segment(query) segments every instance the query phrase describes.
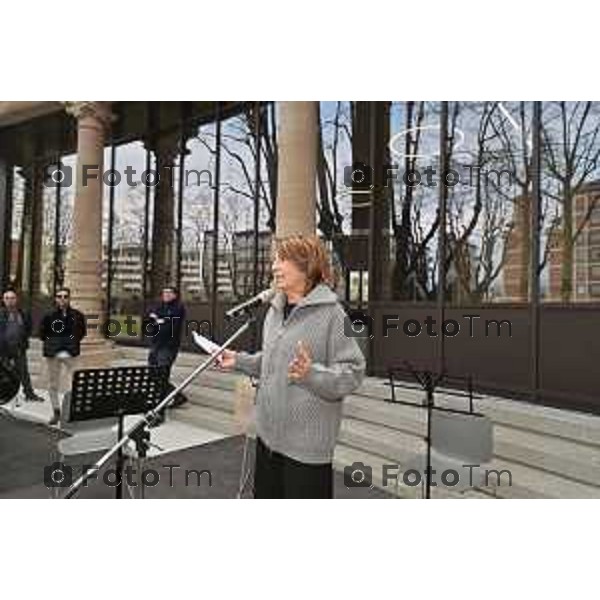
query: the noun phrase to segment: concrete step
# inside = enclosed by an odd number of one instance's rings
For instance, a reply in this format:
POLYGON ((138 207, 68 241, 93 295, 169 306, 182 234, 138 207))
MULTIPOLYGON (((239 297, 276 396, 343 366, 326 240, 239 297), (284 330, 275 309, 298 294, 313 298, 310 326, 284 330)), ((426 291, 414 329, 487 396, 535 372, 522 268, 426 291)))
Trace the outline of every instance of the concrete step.
MULTIPOLYGON (((405 499, 417 499, 423 497, 424 487, 420 485, 414 486, 406 486, 400 479, 397 486, 392 480, 384 487, 382 478, 383 464, 394 464, 391 461, 358 449, 340 444, 336 448, 333 465, 336 470, 344 475, 344 469, 356 463, 360 463, 371 468, 372 484, 395 497, 405 499)), ((433 487, 431 497, 437 499, 481 498, 485 499, 494 497, 493 495, 477 488, 466 490, 462 493, 452 492, 449 488, 439 487, 433 487)))
POLYGON ((234 435, 239 434, 239 429, 232 414, 226 411, 216 409, 205 406, 195 406, 185 405, 170 412, 170 418, 182 422, 199 427, 203 429, 226 435, 234 435))
POLYGON ((234 393, 228 390, 224 390, 215 388, 204 387, 199 385, 190 385, 184 392, 193 406, 206 407, 212 408, 232 414, 234 407, 234 393))
POLYGON ((540 470, 568 479, 597 487, 600 497, 600 449, 596 447, 578 443, 563 438, 546 436, 532 432, 499 425, 494 425, 495 440, 494 447, 495 456, 500 460, 505 460, 534 467, 540 470))
MULTIPOLYGON (((497 460, 523 464, 568 479, 597 487, 600 496, 600 449, 561 438, 553 438, 532 432, 494 424, 494 449, 497 460)), ((386 457, 404 457, 424 446, 425 422, 420 423, 414 418, 410 421, 406 420, 401 428, 391 427, 384 421, 375 422, 373 416, 377 411, 364 405, 358 410, 350 402, 339 438, 349 445, 386 457)))
MULTIPOLYGON (((491 467, 499 470, 508 469, 529 479, 537 472, 535 479, 544 491, 544 495, 553 497, 549 488, 560 489, 571 498, 577 489, 585 497, 600 497, 600 480, 596 466, 600 458, 597 450, 560 440, 555 440, 505 427, 497 427, 495 438, 495 458, 491 467)), ((404 465, 412 455, 426 452, 423 438, 424 424, 416 423, 412 431, 400 430, 373 422, 354 418, 346 414, 340 433, 339 444, 379 457, 384 462, 397 462, 404 465)), ((226 416, 232 409, 233 395, 222 390, 193 387, 188 393, 192 406, 202 411, 206 408, 218 411, 208 413, 212 419, 217 413, 221 419, 229 421, 231 416, 226 416)), ((515 489, 522 489, 525 497, 536 497, 537 491, 525 485, 518 485, 515 489)), ((362 414, 368 414, 364 399, 360 399, 362 414)), ((199 422, 206 423, 202 417, 199 422)))
MULTIPOLYGON (((567 439, 600 447, 600 417, 591 415, 487 396, 475 398, 475 408, 485 413, 496 423, 506 426, 567 439)), ((378 411, 387 418, 404 423, 408 421, 424 422, 423 411, 414 408, 397 405, 375 411, 375 404, 368 402, 368 399, 389 400, 391 396, 390 388, 385 379, 367 378, 353 397, 367 399, 367 410, 373 410, 373 419, 380 421, 378 411)), ((244 376, 238 374, 224 373, 211 369, 200 376, 207 386, 234 390, 237 379, 244 376)), ((116 351, 119 356, 118 363, 123 365, 138 364, 145 364, 147 360, 148 348, 116 346, 116 351)), ((196 367, 205 355, 186 352, 179 354, 173 373, 175 378, 184 377, 189 374, 191 368, 196 367)), ((30 369, 33 376, 43 374, 43 360, 41 356, 41 342, 33 339, 29 355, 30 369)), ((396 398, 412 402, 421 402, 424 396, 418 385, 406 382, 413 389, 396 388, 396 398)), ((436 404, 466 408, 466 399, 445 395, 442 388, 436 395, 436 404)), ((362 405, 346 401, 345 408, 349 415, 359 418, 355 411, 362 405)), ((382 406, 391 406, 387 402, 382 406)))
MULTIPOLYGON (((600 491, 595 487, 568 481, 563 478, 505 460, 500 461, 494 460, 488 467, 489 478, 487 487, 475 488, 459 493, 442 486, 432 488, 432 498, 479 498, 532 499, 575 498, 600 498, 600 491), (498 471, 509 470, 512 477, 512 486, 506 474, 502 474, 500 485, 497 485, 497 477, 490 471, 494 469, 498 471)), ((392 494, 405 498, 421 498, 421 487, 406 486, 401 481, 396 491, 391 483, 383 487, 382 475, 384 464, 395 464, 395 461, 352 446, 339 444, 335 451, 334 466, 343 473, 344 467, 359 462, 371 467, 373 484, 392 494)))
POLYGON ((600 417, 595 415, 528 404, 522 402, 499 399, 487 398, 480 401, 482 411, 492 419, 497 424, 539 434, 600 448, 600 417))
POLYGON ((376 455, 386 459, 390 462, 395 462, 405 466, 409 458, 415 454, 424 453, 426 446, 422 436, 408 435, 397 430, 352 419, 344 419, 341 425, 339 439, 339 443, 367 452, 372 455, 376 455))
MULTIPOLYGON (((514 490, 503 490, 497 495, 509 497, 539 497, 539 493, 547 497, 575 497, 600 498, 600 482, 596 473, 590 473, 586 468, 586 463, 564 458, 560 455, 561 449, 552 447, 553 452, 547 452, 546 448, 534 448, 530 446, 519 446, 505 438, 496 442, 497 451, 491 464, 486 468, 500 470, 508 469, 513 474, 514 490), (562 495, 554 496, 559 488, 562 495)), ((366 453, 384 463, 399 464, 400 470, 413 461, 415 455, 425 455, 426 447, 423 436, 412 436, 387 428, 352 420, 345 420, 342 425, 339 440, 340 444, 359 453, 366 453)), ((525 436, 520 443, 527 443, 529 437, 525 436)), ((574 453, 573 448, 567 449, 574 453)), ((508 429, 508 434, 514 433, 508 429)))
MULTIPOLYGON (((486 396, 475 399, 475 408, 489 416, 494 421, 495 443, 494 468, 511 470, 515 482, 511 489, 496 489, 498 497, 600 497, 600 417, 486 396)), ((424 449, 425 411, 414 407, 383 402, 390 397, 390 388, 382 379, 367 379, 358 391, 344 401, 344 418, 340 435, 339 451, 354 456, 367 456, 380 464, 406 461, 407 457, 424 449)), ((243 375, 209 369, 188 386, 189 404, 172 413, 175 418, 203 428, 229 435, 238 431, 233 415, 236 384, 246 379, 243 375)), ((181 353, 173 370, 173 381, 182 381, 202 360, 203 354, 181 353)), ((120 348, 116 365, 146 364, 147 348, 120 348)), ((41 388, 46 386, 43 359, 31 349, 30 364, 34 386, 41 388)), ((396 397, 412 403, 423 402, 423 391, 416 389, 397 388, 396 397)), ((438 405, 466 408, 465 399, 439 392, 435 398, 438 405)))
MULTIPOLYGON (((192 382, 195 385, 215 389, 226 390, 231 392, 235 390, 237 384, 247 378, 243 375, 232 373, 227 373, 221 372, 215 369, 209 369, 202 373, 192 382)), ((184 367, 177 366, 172 369, 172 379, 174 383, 183 381, 190 373, 192 369, 184 367)))

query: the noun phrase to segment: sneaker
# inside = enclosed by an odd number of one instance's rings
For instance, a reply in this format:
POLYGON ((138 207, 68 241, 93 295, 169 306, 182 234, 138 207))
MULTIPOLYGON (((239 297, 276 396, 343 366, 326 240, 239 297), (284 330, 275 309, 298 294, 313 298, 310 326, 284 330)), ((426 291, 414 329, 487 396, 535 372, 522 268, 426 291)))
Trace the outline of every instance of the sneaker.
POLYGON ((48 424, 51 425, 57 425, 60 420, 60 411, 56 410, 54 410, 53 417, 49 420, 48 424))

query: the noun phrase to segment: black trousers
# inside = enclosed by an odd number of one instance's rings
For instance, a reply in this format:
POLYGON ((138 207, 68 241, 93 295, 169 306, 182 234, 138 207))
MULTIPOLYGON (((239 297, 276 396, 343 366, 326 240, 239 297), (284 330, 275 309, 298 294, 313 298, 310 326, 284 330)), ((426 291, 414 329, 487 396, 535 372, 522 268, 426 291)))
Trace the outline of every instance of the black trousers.
POLYGON ((148 366, 167 367, 170 378, 171 368, 177 357, 179 349, 167 346, 160 346, 156 345, 151 347, 148 357, 148 366))
POLYGON ((282 454, 273 451, 257 436, 254 484, 254 497, 258 499, 290 498, 305 499, 333 499, 333 469, 331 463, 319 464, 310 464, 300 462, 282 454))
POLYGON ((15 370, 19 377, 24 393, 27 398, 32 398, 35 394, 31 381, 28 366, 27 354, 25 349, 24 349, 13 354, 10 359, 15 370))
MULTIPOLYGON (((179 349, 168 346, 152 346, 148 356, 148 365, 156 367, 166 367, 168 372, 167 378, 170 379, 172 367, 178 355, 179 349)), ((171 404, 171 407, 176 407, 182 405, 188 400, 184 393, 179 392, 171 404)), ((175 388, 169 381, 167 388, 167 393, 169 393, 175 388)))

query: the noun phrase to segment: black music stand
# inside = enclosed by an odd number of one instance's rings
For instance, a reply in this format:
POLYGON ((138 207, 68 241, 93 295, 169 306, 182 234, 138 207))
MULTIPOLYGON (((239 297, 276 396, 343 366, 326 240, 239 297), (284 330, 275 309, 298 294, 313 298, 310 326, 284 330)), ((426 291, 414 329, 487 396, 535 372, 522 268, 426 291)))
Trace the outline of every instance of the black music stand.
POLYGON ((187 387, 195 377, 208 369, 219 356, 251 327, 254 317, 250 315, 244 324, 220 346, 213 352, 182 381, 178 386, 159 402, 157 406, 138 419, 118 441, 114 446, 110 449, 91 467, 73 483, 62 497, 66 499, 72 498, 91 476, 95 473, 116 453, 121 451, 131 438, 142 447, 147 445, 148 434, 146 428, 155 423, 158 415, 173 402, 176 395, 187 387))
MULTIPOLYGON (((79 370, 73 373, 72 388, 68 416, 68 420, 73 422, 118 417, 118 440, 123 437, 125 415, 151 412, 165 395, 168 382, 168 370, 164 367, 138 366, 134 367, 100 368, 79 370)), ((140 428, 132 438, 135 442, 138 458, 142 459, 146 456, 149 440, 149 433, 140 428)), ((119 448, 116 464, 118 480, 116 487, 116 499, 123 499, 123 449, 119 448)))
POLYGON ((441 372, 436 372, 430 365, 422 365, 418 368, 408 361, 403 361, 404 367, 398 366, 390 366, 388 370, 389 384, 391 388, 391 398, 387 402, 412 406, 424 406, 401 400, 396 397, 396 387, 402 386, 395 378, 396 374, 411 374, 426 394, 425 402, 427 431, 425 438, 426 444, 426 480, 425 499, 431 499, 431 487, 432 469, 431 460, 432 438, 432 414, 433 410, 477 416, 483 416, 479 413, 474 411, 473 400, 473 380, 471 375, 463 376, 450 375, 444 368, 441 372), (468 411, 441 407, 435 405, 434 395, 437 387, 445 383, 463 383, 466 390, 456 392, 446 391, 446 395, 453 395, 468 398, 468 411))

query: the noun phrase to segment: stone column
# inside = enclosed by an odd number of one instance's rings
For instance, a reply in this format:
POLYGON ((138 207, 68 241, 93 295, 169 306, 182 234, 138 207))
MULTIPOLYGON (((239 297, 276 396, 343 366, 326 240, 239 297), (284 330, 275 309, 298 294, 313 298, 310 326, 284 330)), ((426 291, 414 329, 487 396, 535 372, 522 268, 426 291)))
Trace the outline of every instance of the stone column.
POLYGON ((103 251, 102 246, 102 182, 104 146, 107 128, 111 118, 109 102, 90 102, 67 102, 67 111, 77 119, 77 150, 76 191, 73 210, 73 233, 66 273, 66 284, 72 291, 72 305, 88 317, 88 334, 82 345, 82 363, 91 366, 102 366, 110 361, 109 344, 100 331, 100 327, 106 320, 102 282, 103 251), (97 319, 91 318, 97 315, 97 319))
POLYGON ((316 230, 316 169, 318 134, 318 103, 312 102, 278 102, 278 187, 276 213, 276 236, 281 237, 293 234, 314 234, 316 230))

